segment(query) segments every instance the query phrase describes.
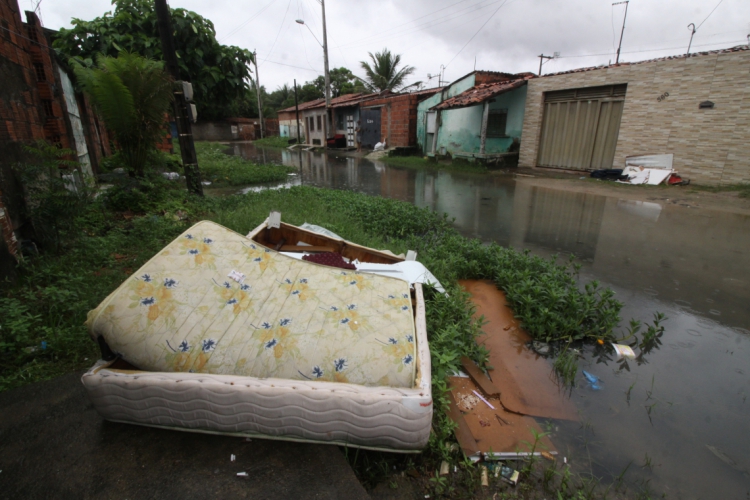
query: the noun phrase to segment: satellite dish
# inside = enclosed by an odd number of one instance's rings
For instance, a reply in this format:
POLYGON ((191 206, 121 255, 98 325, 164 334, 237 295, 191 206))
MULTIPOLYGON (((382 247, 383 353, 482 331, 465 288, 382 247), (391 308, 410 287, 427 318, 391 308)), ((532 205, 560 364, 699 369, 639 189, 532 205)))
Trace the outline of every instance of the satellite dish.
POLYGON ((429 72, 427 75, 428 80, 429 79, 433 78, 432 77, 432 76, 429 72))

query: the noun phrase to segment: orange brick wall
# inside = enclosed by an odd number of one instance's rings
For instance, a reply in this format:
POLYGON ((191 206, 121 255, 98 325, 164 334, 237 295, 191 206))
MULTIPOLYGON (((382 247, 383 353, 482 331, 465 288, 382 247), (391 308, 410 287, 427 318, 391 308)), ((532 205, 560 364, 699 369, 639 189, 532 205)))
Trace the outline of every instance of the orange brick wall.
POLYGON ((388 97, 381 99, 369 100, 364 103, 364 107, 374 107, 381 106, 381 139, 386 138, 388 147, 407 147, 416 145, 417 105, 417 95, 406 94, 393 97, 388 97))

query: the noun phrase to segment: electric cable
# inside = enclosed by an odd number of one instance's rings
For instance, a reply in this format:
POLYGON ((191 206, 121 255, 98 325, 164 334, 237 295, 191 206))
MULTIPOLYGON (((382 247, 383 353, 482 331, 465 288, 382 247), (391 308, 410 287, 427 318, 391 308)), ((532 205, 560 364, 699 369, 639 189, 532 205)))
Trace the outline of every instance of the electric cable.
POLYGON ((452 62, 464 49, 481 31, 505 4, 508 0, 505 0, 492 14, 472 36, 448 63, 443 68, 447 68, 452 62))
POLYGON ((236 28, 231 31, 226 35, 219 40, 219 43, 227 39, 243 28, 248 24, 254 20, 271 5, 273 4, 275 0, 271 0, 268 4, 255 13, 245 21, 236 28))
MULTIPOLYGON (((282 22, 270 50, 269 51, 266 57, 269 57, 273 51, 278 40, 280 34, 282 30, 285 25, 286 16, 288 15, 289 10, 292 0, 289 0, 282 22)), ((265 59, 262 61, 265 62, 265 59)))

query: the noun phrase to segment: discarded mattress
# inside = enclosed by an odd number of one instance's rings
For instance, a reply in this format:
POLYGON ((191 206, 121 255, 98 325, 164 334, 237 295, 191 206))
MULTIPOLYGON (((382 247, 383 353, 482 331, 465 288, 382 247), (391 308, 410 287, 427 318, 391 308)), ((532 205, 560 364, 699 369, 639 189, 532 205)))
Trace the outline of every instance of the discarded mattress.
POLYGON ((91 336, 116 354, 117 360, 99 361, 82 379, 97 410, 109 420, 203 432, 246 435, 301 441, 319 441, 393 451, 419 451, 428 441, 432 414, 429 360, 421 285, 378 275, 327 267, 288 257, 210 221, 194 225, 155 256, 90 313, 87 323, 91 336))

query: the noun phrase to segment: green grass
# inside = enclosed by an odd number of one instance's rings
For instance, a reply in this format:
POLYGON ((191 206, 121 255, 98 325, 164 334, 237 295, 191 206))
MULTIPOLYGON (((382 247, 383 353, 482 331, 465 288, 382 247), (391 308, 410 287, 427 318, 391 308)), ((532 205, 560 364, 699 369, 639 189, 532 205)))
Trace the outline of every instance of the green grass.
POLYGON ((490 171, 486 166, 480 163, 473 163, 462 160, 457 160, 447 161, 445 160, 437 161, 431 158, 427 158, 419 156, 384 156, 378 160, 390 165, 414 169, 436 170, 460 172, 481 173, 486 173, 490 171))
POLYGON ((716 193, 721 192, 737 192, 739 197, 744 198, 750 198, 750 183, 736 183, 738 184, 716 185, 695 185, 691 184, 690 187, 692 191, 703 191, 716 193))
POLYGON ((253 145, 259 146, 281 148, 285 148, 289 146, 289 142, 290 138, 286 137, 275 136, 267 137, 253 141, 253 145))
POLYGON ((291 167, 280 165, 259 165, 237 156, 228 155, 224 153, 225 147, 217 143, 205 142, 196 142, 196 149, 197 157, 203 180, 210 181, 214 187, 229 186, 244 186, 261 183, 282 181, 287 178, 287 174, 295 170, 291 167))

